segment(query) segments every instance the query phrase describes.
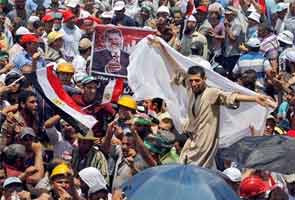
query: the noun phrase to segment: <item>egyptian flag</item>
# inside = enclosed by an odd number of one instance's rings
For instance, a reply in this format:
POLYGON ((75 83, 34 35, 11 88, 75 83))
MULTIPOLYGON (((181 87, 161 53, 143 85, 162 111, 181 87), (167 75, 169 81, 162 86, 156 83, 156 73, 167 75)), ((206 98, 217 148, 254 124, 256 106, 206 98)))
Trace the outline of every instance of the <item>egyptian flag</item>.
POLYGON ((88 131, 93 128, 97 121, 93 116, 86 114, 83 110, 83 108, 76 104, 76 103, 68 94, 64 89, 60 81, 54 72, 53 65, 49 65, 49 66, 36 71, 28 75, 27 75, 29 79, 32 83, 34 87, 42 96, 51 108, 55 110, 57 114, 58 114, 66 121, 74 127, 83 134, 87 134, 88 131))

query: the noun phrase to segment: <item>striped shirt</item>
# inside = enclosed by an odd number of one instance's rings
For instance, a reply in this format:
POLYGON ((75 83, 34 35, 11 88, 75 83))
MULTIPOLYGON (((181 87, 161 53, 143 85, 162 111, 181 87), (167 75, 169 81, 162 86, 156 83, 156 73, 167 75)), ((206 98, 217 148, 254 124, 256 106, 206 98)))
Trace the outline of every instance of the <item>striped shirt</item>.
POLYGON ((278 55, 278 49, 280 45, 279 44, 278 39, 277 41, 277 36, 273 34, 271 34, 271 35, 267 37, 261 42, 261 46, 260 49, 261 51, 267 59, 271 60, 273 59, 277 59, 278 55))
POLYGON ((252 70, 256 71, 257 79, 257 80, 260 84, 264 85, 265 73, 267 71, 272 69, 271 66, 270 62, 266 59, 262 53, 258 52, 248 52, 240 57, 238 61, 233 70, 233 72, 234 74, 243 73, 248 70, 252 70))

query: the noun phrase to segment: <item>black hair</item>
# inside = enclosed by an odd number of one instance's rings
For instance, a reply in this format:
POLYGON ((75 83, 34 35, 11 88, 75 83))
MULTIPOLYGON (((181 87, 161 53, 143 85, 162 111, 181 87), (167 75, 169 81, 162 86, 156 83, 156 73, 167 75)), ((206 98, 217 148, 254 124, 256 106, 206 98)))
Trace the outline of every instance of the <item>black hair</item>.
POLYGON ((23 90, 25 91, 21 91, 19 95, 18 102, 20 106, 22 102, 23 103, 27 103, 25 102, 27 101, 29 97, 33 96, 36 97, 36 94, 34 92, 27 90, 23 90))
POLYGON ((117 34, 121 36, 119 37, 122 37, 122 33, 121 30, 114 28, 113 28, 106 30, 104 33, 104 37, 105 39, 109 37, 109 34, 117 34))
POLYGON ((46 8, 42 5, 38 5, 36 9, 36 11, 46 11, 46 8))
POLYGON ((157 106, 157 108, 160 112, 162 109, 163 103, 163 99, 159 98, 153 98, 152 100, 152 104, 156 104, 157 106))
POLYGON ((205 78, 205 71, 202 67, 198 66, 192 66, 188 69, 187 73, 190 75, 197 75, 197 74, 201 76, 201 78, 205 78))
POLYGON ((33 24, 34 29, 38 29, 39 27, 43 27, 46 25, 41 21, 35 21, 33 24))
POLYGON ((260 51, 260 47, 248 47, 249 50, 253 52, 259 52, 260 51))
POLYGON ((255 91, 255 83, 257 79, 257 75, 255 70, 250 69, 246 71, 241 75, 241 81, 242 79, 243 86, 253 91, 255 91))
POLYGON ((273 30, 270 24, 266 22, 264 22, 259 25, 260 29, 261 29, 266 32, 269 33, 273 32, 273 30))

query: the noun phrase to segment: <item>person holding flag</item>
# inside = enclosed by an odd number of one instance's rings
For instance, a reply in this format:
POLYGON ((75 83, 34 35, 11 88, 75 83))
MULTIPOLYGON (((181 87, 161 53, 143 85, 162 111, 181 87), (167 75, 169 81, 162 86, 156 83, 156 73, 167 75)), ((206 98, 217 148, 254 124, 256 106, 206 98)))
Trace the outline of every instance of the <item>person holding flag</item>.
POLYGON ((219 131, 218 131, 220 115, 220 106, 223 105, 233 108, 238 108, 239 102, 255 102, 265 107, 273 106, 272 102, 265 96, 260 95, 252 96, 244 95, 236 93, 231 93, 225 92, 219 89, 207 86, 205 70, 199 66, 191 66, 186 73, 175 59, 169 54, 163 44, 160 43, 159 39, 155 38, 149 38, 150 44, 153 48, 157 48, 159 49, 164 60, 172 69, 173 73, 173 79, 172 84, 183 85, 187 90, 189 100, 188 107, 188 121, 184 129, 185 133, 188 137, 180 156, 180 162, 183 163, 198 165, 198 166, 210 168, 214 167, 214 159, 218 146, 218 139, 219 131))

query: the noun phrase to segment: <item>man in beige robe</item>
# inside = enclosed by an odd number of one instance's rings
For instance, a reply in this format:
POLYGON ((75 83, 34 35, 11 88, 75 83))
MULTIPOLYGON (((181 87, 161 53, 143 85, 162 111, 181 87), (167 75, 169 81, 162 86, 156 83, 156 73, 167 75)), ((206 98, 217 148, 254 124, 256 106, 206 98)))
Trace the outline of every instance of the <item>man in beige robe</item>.
POLYGON ((189 68, 187 72, 183 71, 181 66, 177 62, 167 51, 163 45, 156 39, 150 39, 151 45, 156 48, 160 49, 162 56, 166 63, 168 63, 172 70, 173 82, 178 85, 183 85, 187 89, 189 101, 188 112, 188 122, 185 127, 185 133, 189 136, 180 155, 180 163, 193 164, 203 167, 210 168, 214 166, 214 158, 218 147, 219 121, 220 105, 237 107, 239 102, 256 102, 263 106, 268 106, 272 105, 268 98, 262 95, 250 96, 234 93, 228 93, 216 88, 211 88, 206 85, 206 77, 204 69, 199 66, 193 66, 189 68))

